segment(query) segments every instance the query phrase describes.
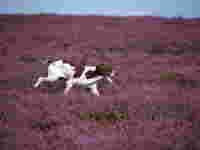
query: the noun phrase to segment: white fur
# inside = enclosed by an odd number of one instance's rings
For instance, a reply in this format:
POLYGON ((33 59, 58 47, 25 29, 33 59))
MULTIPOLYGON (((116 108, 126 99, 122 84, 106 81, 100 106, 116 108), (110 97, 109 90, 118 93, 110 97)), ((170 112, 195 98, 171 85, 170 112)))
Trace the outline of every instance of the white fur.
MULTIPOLYGON (((99 76, 93 78, 87 79, 85 75, 86 72, 90 71, 94 71, 96 70, 96 66, 85 66, 84 70, 80 77, 79 78, 75 78, 73 77, 75 73, 75 67, 67 63, 63 63, 63 61, 61 60, 59 60, 52 63, 48 66, 48 76, 46 77, 39 77, 37 81, 34 85, 35 88, 39 86, 42 82, 46 81, 53 82, 59 79, 59 77, 67 78, 68 79, 66 82, 66 87, 64 91, 65 95, 67 95, 71 88, 75 85, 77 85, 84 88, 89 88, 92 94, 98 96, 100 96, 99 92, 97 88, 97 82, 105 77, 99 75, 99 76)), ((106 76, 106 78, 111 84, 113 79, 109 78, 115 75, 115 72, 113 71, 110 76, 106 76)))
POLYGON ((70 78, 68 79, 72 78, 75 73, 75 67, 67 63, 63 63, 63 61, 61 60, 59 60, 54 62, 50 64, 49 63, 48 70, 48 76, 46 77, 39 77, 37 81, 34 85, 35 88, 39 86, 42 82, 46 81, 53 82, 57 80, 61 77, 66 78, 70 78))

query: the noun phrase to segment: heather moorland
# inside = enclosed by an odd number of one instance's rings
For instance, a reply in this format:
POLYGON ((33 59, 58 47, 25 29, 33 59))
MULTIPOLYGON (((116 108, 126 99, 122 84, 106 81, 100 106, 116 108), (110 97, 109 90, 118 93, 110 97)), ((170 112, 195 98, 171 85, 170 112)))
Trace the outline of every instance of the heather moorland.
POLYGON ((0 150, 105 150, 186 150, 200 150, 200 94, 199 90, 200 86, 200 19, 185 19, 180 17, 172 18, 167 18, 147 16, 134 17, 84 16, 41 15, 0 15, 0 150), (46 61, 58 58, 66 59, 76 64, 85 63, 93 65, 100 63, 111 63, 117 72, 112 85, 103 80, 98 84, 101 96, 96 97, 84 90, 75 86, 66 97, 63 93, 65 85, 61 80, 54 83, 45 83, 35 90, 33 86, 39 76, 47 76, 47 66, 46 61))

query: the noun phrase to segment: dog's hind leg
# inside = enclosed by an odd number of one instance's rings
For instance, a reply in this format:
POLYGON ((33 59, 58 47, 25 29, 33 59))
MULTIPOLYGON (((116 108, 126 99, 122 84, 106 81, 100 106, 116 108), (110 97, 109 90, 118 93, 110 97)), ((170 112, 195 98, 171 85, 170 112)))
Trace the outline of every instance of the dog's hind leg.
POLYGON ((67 81, 66 82, 66 87, 64 91, 64 94, 67 95, 70 90, 73 86, 73 84, 74 84, 72 79, 71 79, 67 81))
POLYGON ((34 85, 34 88, 37 88, 41 83, 46 81, 49 82, 53 82, 59 79, 59 77, 55 76, 49 76, 47 77, 39 77, 37 81, 34 85))

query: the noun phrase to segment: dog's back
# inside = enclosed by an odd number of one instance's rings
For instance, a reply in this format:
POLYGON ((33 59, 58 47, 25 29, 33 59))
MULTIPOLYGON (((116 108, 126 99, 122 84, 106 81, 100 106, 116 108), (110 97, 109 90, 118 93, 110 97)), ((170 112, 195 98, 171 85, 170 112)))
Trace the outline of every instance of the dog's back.
POLYGON ((55 61, 50 64, 49 65, 48 69, 48 73, 50 76, 54 75, 66 78, 74 77, 73 76, 75 72, 75 67, 71 65, 68 63, 63 63, 63 60, 60 59, 60 60, 55 61))

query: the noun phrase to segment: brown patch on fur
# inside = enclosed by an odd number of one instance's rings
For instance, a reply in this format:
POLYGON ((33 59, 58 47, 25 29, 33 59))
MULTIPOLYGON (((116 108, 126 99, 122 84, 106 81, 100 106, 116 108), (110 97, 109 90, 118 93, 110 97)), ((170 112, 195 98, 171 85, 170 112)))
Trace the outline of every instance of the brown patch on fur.
POLYGON ((101 64, 96 66, 97 67, 95 71, 89 71, 85 73, 87 74, 85 74, 87 79, 92 78, 99 76, 110 76, 110 75, 112 71, 112 70, 111 66, 108 65, 107 67, 105 64, 101 64))
POLYGON ((85 74, 87 79, 95 77, 99 75, 101 75, 96 71, 87 71, 89 72, 85 72, 87 73, 85 74))
MULTIPOLYGON (((108 73, 104 73, 99 71, 100 70, 97 70, 93 71, 89 71, 85 73, 85 75, 87 79, 99 76, 100 75, 104 76, 107 75, 108 75, 108 73)), ((82 74, 85 68, 85 65, 80 65, 80 66, 76 68, 76 72, 74 76, 76 79, 76 77, 80 77, 82 74)))
POLYGON ((74 77, 77 78, 81 76, 85 68, 86 62, 85 60, 80 60, 82 61, 72 63, 70 62, 71 65, 75 66, 75 70, 76 70, 74 77))

